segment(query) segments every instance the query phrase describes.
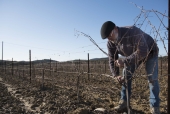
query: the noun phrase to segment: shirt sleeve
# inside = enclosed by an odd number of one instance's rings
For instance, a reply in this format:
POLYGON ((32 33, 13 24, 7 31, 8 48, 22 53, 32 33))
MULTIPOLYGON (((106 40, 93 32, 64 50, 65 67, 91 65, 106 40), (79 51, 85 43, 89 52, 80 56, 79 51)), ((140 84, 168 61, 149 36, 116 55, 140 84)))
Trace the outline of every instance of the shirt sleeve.
POLYGON ((135 47, 135 51, 129 56, 128 56, 124 59, 123 60, 123 61, 126 65, 133 64, 137 63, 142 60, 146 57, 147 57, 148 51, 149 51, 148 46, 146 40, 144 36, 144 32, 138 28, 136 27, 134 27, 131 31, 130 38, 131 36, 131 40, 133 44, 135 47))
POLYGON ((119 75, 119 67, 116 67, 114 63, 116 59, 117 61, 118 57, 118 52, 116 47, 115 44, 112 43, 108 41, 107 47, 108 49, 109 60, 109 64, 111 72, 114 77, 119 75))

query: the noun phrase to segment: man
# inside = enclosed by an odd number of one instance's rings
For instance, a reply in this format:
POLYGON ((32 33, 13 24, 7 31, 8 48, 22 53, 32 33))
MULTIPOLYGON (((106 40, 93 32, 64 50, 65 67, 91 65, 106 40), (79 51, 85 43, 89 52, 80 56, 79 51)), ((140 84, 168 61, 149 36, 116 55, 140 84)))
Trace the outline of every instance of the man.
MULTIPOLYGON (((152 114, 160 114, 159 106, 160 102, 159 95, 158 71, 158 54, 159 50, 156 43, 153 38, 149 35, 145 33, 140 29, 134 26, 124 27, 120 27, 116 26, 113 22, 109 21, 107 21, 102 25, 101 30, 101 37, 104 39, 108 38, 107 48, 108 46, 109 63, 112 74, 120 83, 123 82, 123 78, 119 74, 119 67, 123 67, 125 63, 126 65, 126 70, 123 70, 123 75, 126 73, 128 81, 128 91, 129 97, 131 94, 131 78, 135 70, 143 61, 145 64, 145 68, 148 76, 148 80, 150 91, 150 109, 152 114), (118 59, 118 54, 119 54, 126 57, 122 60, 118 59)), ((120 111, 127 109, 127 104, 126 91, 124 85, 122 85, 121 96, 119 103, 119 104, 115 109, 115 110, 120 111)))

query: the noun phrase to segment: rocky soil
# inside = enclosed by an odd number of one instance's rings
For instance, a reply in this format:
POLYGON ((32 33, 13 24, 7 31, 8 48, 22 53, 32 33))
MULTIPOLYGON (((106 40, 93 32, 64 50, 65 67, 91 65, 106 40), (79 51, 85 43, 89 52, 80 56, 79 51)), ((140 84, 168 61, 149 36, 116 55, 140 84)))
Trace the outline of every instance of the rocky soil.
MULTIPOLYGON (((43 86, 41 79, 37 78, 32 79, 31 84, 28 78, 24 78, 16 76, 12 77, 9 75, 1 75, 0 82, 0 114, 60 114, 117 114, 114 108, 118 103, 120 96, 120 90, 121 86, 115 81, 109 78, 102 76, 95 76, 91 75, 89 82, 86 75, 82 75, 78 76, 74 74, 69 74, 59 73, 51 77, 46 76, 43 86), (100 108, 105 109, 102 111, 98 111, 94 109, 100 108)), ((149 114, 149 90, 147 80, 146 78, 138 78, 133 81, 132 89, 131 104, 132 110, 134 114, 149 114)), ((167 76, 163 76, 165 77, 159 79, 160 83, 160 87, 161 93, 160 91, 161 104, 160 109, 162 114, 167 114, 167 76)))

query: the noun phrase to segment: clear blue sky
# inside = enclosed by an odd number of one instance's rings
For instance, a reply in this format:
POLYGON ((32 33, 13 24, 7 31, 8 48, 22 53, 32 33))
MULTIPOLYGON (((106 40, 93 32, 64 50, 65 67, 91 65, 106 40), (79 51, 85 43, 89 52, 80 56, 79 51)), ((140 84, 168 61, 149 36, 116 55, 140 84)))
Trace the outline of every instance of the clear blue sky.
MULTIPOLYGON (((102 40, 100 34, 100 30, 101 26, 104 22, 109 20, 114 22, 118 26, 124 26, 133 25, 135 21, 135 18, 139 15, 141 10, 131 3, 129 2, 134 2, 139 6, 145 8, 143 9, 151 10, 153 9, 168 15, 168 0, 0 0, 0 41, 4 43, 4 53, 3 60, 11 60, 12 58, 15 60, 22 60, 29 61, 29 49, 32 53, 32 60, 43 59, 49 59, 49 58, 60 61, 70 60, 77 59, 87 59, 87 53, 89 53, 91 58, 107 57, 95 46, 87 37, 82 36, 76 37, 75 29, 85 33, 91 36, 98 44, 102 48, 107 52, 106 44, 107 40, 102 40)), ((160 22, 154 13, 149 14, 149 19, 154 26, 159 27, 160 22)), ((163 43, 159 41, 158 44, 160 48, 160 55, 166 55, 165 49, 163 47, 163 43)), ((143 25, 142 29, 147 32, 150 32, 151 28, 152 27, 146 26, 143 25)), ((167 18, 164 18, 163 23, 168 26, 167 18)), ((144 19, 143 15, 137 23, 141 23, 144 19)), ((163 36, 165 31, 159 33, 163 36)), ((162 25, 160 29, 165 29, 162 25)), ((147 26, 148 21, 145 21, 145 23, 147 26)), ((165 45, 167 46, 167 41, 165 41, 165 45)), ((159 15, 161 18, 162 20, 162 15, 159 15)), ((2 51, 2 45, 0 48, 2 51)))

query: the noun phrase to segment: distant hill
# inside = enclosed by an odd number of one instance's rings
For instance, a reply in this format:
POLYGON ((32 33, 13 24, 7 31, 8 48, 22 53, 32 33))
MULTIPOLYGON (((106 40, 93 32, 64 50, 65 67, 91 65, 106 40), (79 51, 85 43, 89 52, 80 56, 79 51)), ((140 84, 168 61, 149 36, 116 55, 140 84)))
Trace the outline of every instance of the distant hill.
MULTIPOLYGON (((159 57, 159 61, 161 58, 163 60, 168 60, 168 56, 162 56, 164 57, 159 57)), ((169 61, 167 61, 167 62, 168 62, 169 61)))
POLYGON ((100 60, 100 61, 104 60, 108 60, 108 57, 104 57, 106 58, 94 58, 89 60, 93 61, 100 60))
MULTIPOLYGON (((31 61, 34 63, 49 63, 50 61, 50 59, 42 59, 44 60, 39 60, 31 61)), ((51 60, 51 62, 57 62, 59 61, 51 60)))
MULTIPOLYGON (((50 63, 50 59, 44 59, 42 60, 38 60, 30 61, 34 64, 39 63, 50 63)), ((29 63, 29 61, 13 61, 14 66, 15 64, 22 65, 28 65, 29 63)), ((104 60, 108 61, 108 57, 103 57, 105 58, 93 58, 89 60, 91 61, 106 61, 104 60)), ((5 64, 5 63, 9 65, 10 64, 12 64, 12 61, 7 60, 3 60, 3 64, 5 64)), ((168 60, 168 56, 162 56, 164 57, 159 57, 159 60, 162 60, 160 59, 164 60, 168 60)), ((71 62, 69 63, 75 62, 79 62, 79 59, 74 59, 76 60, 63 61, 66 62, 71 62)), ((51 62, 59 62, 61 61, 51 60, 51 62)), ((88 61, 86 60, 82 60, 80 59, 81 62, 85 61, 84 62, 88 61)), ((0 60, 0 65, 2 65, 2 60, 0 60)), ((122 56, 118 57, 121 58, 125 58, 122 56)))
MULTIPOLYGON (((50 59, 45 59, 41 60, 37 60, 31 61, 33 64, 36 63, 34 64, 39 63, 49 63, 50 61, 50 59)), ((29 63, 29 61, 13 61, 14 66, 15 64, 22 65, 28 65, 29 63)), ((3 64, 6 64, 4 63, 8 64, 12 64, 12 61, 7 60, 3 60, 3 64)), ((57 62, 59 61, 51 60, 51 62, 57 62)), ((0 65, 2 65, 2 60, 0 60, 0 65)))

